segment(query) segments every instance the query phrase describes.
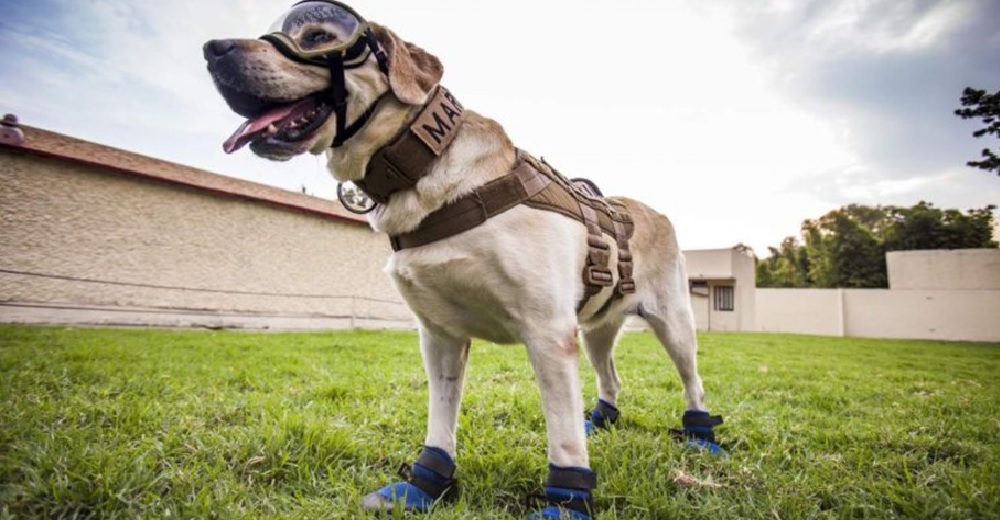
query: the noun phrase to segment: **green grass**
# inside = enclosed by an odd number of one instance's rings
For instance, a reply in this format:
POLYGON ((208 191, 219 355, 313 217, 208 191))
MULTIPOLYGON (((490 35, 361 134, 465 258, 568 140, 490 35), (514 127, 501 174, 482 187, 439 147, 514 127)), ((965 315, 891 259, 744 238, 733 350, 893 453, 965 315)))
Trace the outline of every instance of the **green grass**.
MULTIPOLYGON (((358 518, 360 497, 394 479, 396 467, 415 458, 424 434, 426 389, 415 334, 380 332, 265 334, 230 332, 72 329, 0 326, 0 518, 358 518)), ((648 334, 625 336, 616 356, 625 387, 619 401, 623 416, 617 428, 589 440, 602 519, 999 518, 1000 507, 1000 345, 709 333, 701 337, 700 365, 712 409, 727 419, 718 432, 733 454, 727 459, 685 450, 670 439, 666 429, 677 426, 683 409, 678 379, 664 352, 648 334)), ((473 349, 459 431, 460 497, 431 513, 433 519, 524 518, 524 496, 539 491, 545 470, 545 435, 538 395, 524 349, 479 343, 473 349)), ((593 375, 581 357, 588 405, 595 397, 593 375)))

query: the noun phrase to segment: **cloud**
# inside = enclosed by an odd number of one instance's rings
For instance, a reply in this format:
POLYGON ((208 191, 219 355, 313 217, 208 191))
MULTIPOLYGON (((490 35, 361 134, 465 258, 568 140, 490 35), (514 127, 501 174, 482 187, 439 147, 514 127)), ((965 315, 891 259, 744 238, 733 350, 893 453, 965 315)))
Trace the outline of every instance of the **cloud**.
POLYGON ((880 0, 868 2, 804 2, 779 13, 743 8, 739 30, 756 55, 769 61, 779 89, 802 108, 823 117, 838 118, 849 130, 848 145, 886 176, 897 179, 938 172, 951 165, 960 164, 968 149, 961 149, 967 138, 966 126, 952 114, 962 89, 969 85, 996 86, 1000 81, 1000 50, 996 37, 1000 32, 1000 5, 984 0, 913 1, 880 0))

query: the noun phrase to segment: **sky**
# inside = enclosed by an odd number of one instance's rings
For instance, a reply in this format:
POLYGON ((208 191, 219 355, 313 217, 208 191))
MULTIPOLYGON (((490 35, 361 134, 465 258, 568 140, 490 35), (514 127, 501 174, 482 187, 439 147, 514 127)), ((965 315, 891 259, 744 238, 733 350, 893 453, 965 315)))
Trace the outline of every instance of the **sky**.
MULTIPOLYGON (((786 236, 798 235, 801 222, 850 203, 911 205, 923 200, 942 208, 972 209, 1000 203, 1000 177, 964 166, 985 147, 998 148, 998 141, 971 137, 978 125, 952 115, 965 86, 1000 91, 1000 2, 993 0, 664 0, 599 3, 586 0, 479 2, 454 0, 355 2, 353 8, 438 56, 446 67, 443 82, 468 108, 501 122, 517 146, 547 160, 568 176, 591 178, 608 194, 638 198, 672 219, 683 249, 722 248, 744 243, 763 257, 786 236)), ((280 164, 257 158, 247 149, 226 156, 221 144, 242 122, 215 91, 201 56, 201 45, 210 38, 259 37, 292 2, 277 0, 0 0, 0 113, 15 112, 23 123, 222 174, 333 199, 336 186, 319 157, 305 156, 280 164)))

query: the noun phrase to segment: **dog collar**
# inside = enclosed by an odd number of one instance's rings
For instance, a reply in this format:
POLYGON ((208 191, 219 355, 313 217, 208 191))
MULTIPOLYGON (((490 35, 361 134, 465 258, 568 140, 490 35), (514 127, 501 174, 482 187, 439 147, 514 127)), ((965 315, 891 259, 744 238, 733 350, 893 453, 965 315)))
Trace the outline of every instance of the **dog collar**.
MULTIPOLYGON (((419 180, 430 173, 431 165, 451 144, 464 120, 464 106, 445 88, 440 85, 416 116, 394 139, 374 153, 367 166, 364 178, 353 183, 376 204, 385 204, 393 193, 412 189, 419 180)), ((357 213, 365 213, 374 209, 372 205, 357 213)), ((342 203, 354 212, 342 198, 342 203)))

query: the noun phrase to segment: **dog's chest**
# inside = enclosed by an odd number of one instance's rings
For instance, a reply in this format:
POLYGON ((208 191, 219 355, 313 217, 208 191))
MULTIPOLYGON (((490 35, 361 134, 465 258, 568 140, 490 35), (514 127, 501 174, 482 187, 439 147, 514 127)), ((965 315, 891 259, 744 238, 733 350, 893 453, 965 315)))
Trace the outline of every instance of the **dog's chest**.
POLYGON ((392 256, 386 269, 403 297, 423 323, 440 328, 457 337, 476 337, 499 343, 515 343, 523 340, 523 332, 541 322, 574 318, 575 302, 580 293, 579 278, 583 256, 583 228, 575 222, 555 213, 520 207, 498 216, 483 225, 451 238, 420 248, 402 251, 392 256))
POLYGON ((510 283, 497 273, 484 268, 482 263, 470 258, 454 258, 443 262, 430 264, 419 262, 401 262, 390 269, 390 273, 399 291, 416 315, 426 324, 432 324, 457 337, 476 337, 499 343, 513 343, 519 341, 516 321, 509 311, 506 291, 496 289, 510 283))

